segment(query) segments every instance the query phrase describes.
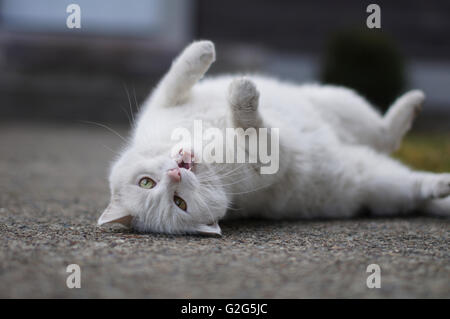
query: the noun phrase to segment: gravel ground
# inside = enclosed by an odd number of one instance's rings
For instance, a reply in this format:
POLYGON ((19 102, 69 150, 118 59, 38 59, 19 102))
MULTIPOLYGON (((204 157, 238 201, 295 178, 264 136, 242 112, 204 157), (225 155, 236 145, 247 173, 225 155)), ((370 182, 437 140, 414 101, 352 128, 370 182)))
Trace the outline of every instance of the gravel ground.
POLYGON ((109 164, 120 144, 120 139, 103 129, 83 124, 71 126, 37 125, 1 125, 0 131, 0 297, 77 297, 224 298, 259 298, 362 297, 366 298, 389 297, 439 297, 450 298, 449 220, 428 218, 386 219, 367 219, 332 221, 297 222, 235 221, 221 224, 224 235, 221 239, 190 236, 172 236, 134 233, 115 227, 100 229, 95 227, 95 222, 110 197, 106 177, 109 164), (373 263, 380 264, 382 274, 381 289, 368 289, 366 285, 366 266, 373 263), (81 266, 81 289, 67 289, 66 284, 66 266, 74 263, 81 266))

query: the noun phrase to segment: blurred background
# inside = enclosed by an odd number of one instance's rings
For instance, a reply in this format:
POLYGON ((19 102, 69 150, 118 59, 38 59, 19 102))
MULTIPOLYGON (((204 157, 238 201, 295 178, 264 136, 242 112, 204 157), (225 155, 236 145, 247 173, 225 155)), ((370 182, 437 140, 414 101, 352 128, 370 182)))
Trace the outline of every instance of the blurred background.
POLYGON ((93 121, 110 125, 128 125, 129 113, 144 100, 179 51, 193 39, 210 39, 216 43, 217 60, 208 74, 228 72, 257 72, 299 82, 319 82, 345 85, 354 88, 378 107, 383 112, 398 95, 413 87, 423 89, 428 97, 424 109, 398 156, 405 157, 415 165, 436 170, 450 170, 450 163, 441 161, 444 153, 448 160, 450 152, 448 134, 441 132, 450 130, 450 2, 446 0, 421 1, 417 0, 376 1, 381 8, 381 29, 368 29, 366 25, 368 1, 352 0, 341 1, 323 0, 281 1, 269 0, 225 1, 199 0, 0 0, 0 123, 30 122, 37 123, 93 121), (66 25, 67 5, 77 3, 81 9, 81 28, 69 29, 66 25))

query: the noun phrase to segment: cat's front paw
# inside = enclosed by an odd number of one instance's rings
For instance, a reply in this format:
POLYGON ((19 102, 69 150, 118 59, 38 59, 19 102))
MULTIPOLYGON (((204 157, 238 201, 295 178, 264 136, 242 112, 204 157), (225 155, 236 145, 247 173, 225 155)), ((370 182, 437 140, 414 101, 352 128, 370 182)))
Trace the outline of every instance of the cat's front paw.
POLYGON ((228 102, 230 106, 235 127, 240 127, 245 129, 251 127, 258 128, 261 124, 261 119, 257 111, 259 102, 259 93, 254 84, 251 80, 244 78, 240 78, 232 81, 229 87, 228 96, 228 102))
POLYGON ((182 56, 188 64, 193 67, 198 67, 202 68, 207 67, 215 61, 215 48, 213 42, 207 40, 198 41, 194 42, 186 48, 182 56))
POLYGON ((231 107, 236 111, 251 112, 257 110, 259 97, 259 93, 256 87, 252 81, 244 77, 232 81, 229 87, 229 94, 228 96, 231 107))

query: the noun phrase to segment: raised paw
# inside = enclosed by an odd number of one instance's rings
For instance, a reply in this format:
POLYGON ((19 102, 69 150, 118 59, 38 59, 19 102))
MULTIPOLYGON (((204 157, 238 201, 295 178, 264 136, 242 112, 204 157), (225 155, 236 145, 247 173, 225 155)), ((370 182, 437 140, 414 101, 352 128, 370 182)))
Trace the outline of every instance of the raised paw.
POLYGON ((422 110, 423 103, 425 99, 425 94, 420 90, 412 90, 403 95, 401 98, 404 99, 406 105, 408 105, 412 110, 412 118, 416 117, 418 113, 422 110))
POLYGON ((228 92, 228 100, 231 110, 232 115, 234 120, 234 124, 238 127, 246 128, 253 127, 255 128, 261 126, 261 120, 258 111, 257 112, 259 101, 259 93, 254 84, 251 80, 244 78, 240 78, 232 81, 230 84, 228 92))
POLYGON ((385 117, 386 125, 389 139, 391 144, 390 151, 393 151, 399 148, 403 137, 411 127, 414 119, 420 111, 425 98, 425 96, 423 92, 419 90, 412 90, 399 97, 388 111, 385 117))
POLYGON ((181 56, 185 60, 187 64, 195 68, 197 67, 201 69, 208 68, 215 60, 215 49, 214 45, 211 41, 205 40, 201 40, 203 41, 198 41, 194 42, 186 48, 181 56))
POLYGON ((229 87, 228 97, 229 97, 230 106, 237 111, 245 111, 249 112, 257 110, 259 97, 259 93, 252 81, 248 79, 244 78, 240 78, 232 81, 229 87))
POLYGON ((189 98, 192 87, 203 77, 215 59, 215 53, 214 44, 210 41, 197 41, 187 46, 184 50, 173 62, 169 71, 160 82, 156 91, 155 90, 153 101, 157 104, 163 106, 171 106, 183 104, 189 98))

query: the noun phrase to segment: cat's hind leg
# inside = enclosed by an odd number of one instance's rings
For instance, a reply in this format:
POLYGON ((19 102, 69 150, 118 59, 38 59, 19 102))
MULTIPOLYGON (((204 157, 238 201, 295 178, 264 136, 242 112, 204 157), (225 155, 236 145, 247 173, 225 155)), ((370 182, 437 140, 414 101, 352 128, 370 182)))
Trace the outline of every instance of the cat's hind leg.
POLYGON ((435 214, 450 215, 450 206, 444 205, 441 201, 450 195, 450 174, 439 174, 411 172, 409 174, 400 174, 379 175, 368 181, 366 197, 366 204, 374 215, 386 216, 417 211, 426 213, 435 214), (445 209, 449 211, 444 213, 445 209))
POLYGON ((392 105, 384 116, 378 113, 372 105, 365 99, 352 90, 339 87, 329 86, 318 87, 311 87, 306 91, 325 121, 332 127, 340 140, 346 144, 366 145, 380 152, 389 154, 396 150, 400 145, 403 137, 411 127, 415 116, 421 108, 424 98, 424 93, 419 90, 414 90, 407 93, 398 98, 392 105))
POLYGON ((433 216, 450 217, 450 196, 442 199, 437 199, 428 201, 424 204, 422 210, 428 214, 433 216))
POLYGON ((450 174, 413 171, 402 164, 392 159, 385 155, 376 153, 370 154, 363 150, 356 150, 354 149, 347 152, 347 160, 353 169, 351 178, 356 181, 357 188, 356 194, 362 205, 368 207, 374 215, 393 215, 397 214, 423 210, 427 213, 430 208, 427 206, 434 201, 444 198, 450 195, 450 174))
POLYGON ((389 109, 383 119, 383 124, 384 128, 383 133, 386 134, 386 143, 385 143, 387 152, 390 153, 398 149, 404 136, 410 129, 414 119, 421 109, 425 96, 423 92, 419 90, 414 90, 406 93, 397 99, 389 109))

